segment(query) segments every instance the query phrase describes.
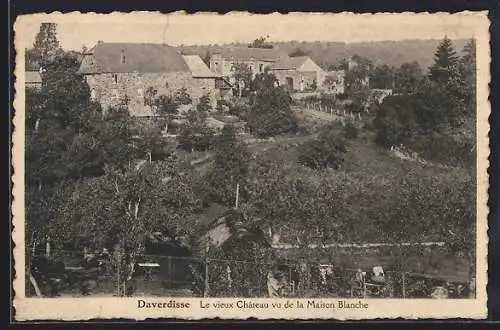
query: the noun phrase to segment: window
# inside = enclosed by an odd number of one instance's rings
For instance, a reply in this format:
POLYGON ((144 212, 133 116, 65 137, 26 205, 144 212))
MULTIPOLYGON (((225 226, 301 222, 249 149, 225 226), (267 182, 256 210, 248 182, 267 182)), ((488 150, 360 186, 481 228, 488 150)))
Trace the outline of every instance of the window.
POLYGON ((119 99, 119 94, 117 89, 113 89, 112 92, 112 99, 119 99))
POLYGON ((165 82, 165 88, 169 89, 167 88, 169 88, 169 83, 167 82, 165 82))
POLYGON ((119 82, 118 81, 118 75, 117 74, 113 74, 113 78, 115 83, 119 82))
POLYGON ((91 100, 95 101, 96 99, 97 101, 97 93, 95 89, 93 88, 91 91, 91 96, 90 94, 91 100))
POLYGON ((142 88, 139 88, 138 91, 138 97, 140 98, 144 98, 144 93, 142 88))
POLYGON ((259 67, 259 72, 263 72, 263 64, 260 64, 259 67))

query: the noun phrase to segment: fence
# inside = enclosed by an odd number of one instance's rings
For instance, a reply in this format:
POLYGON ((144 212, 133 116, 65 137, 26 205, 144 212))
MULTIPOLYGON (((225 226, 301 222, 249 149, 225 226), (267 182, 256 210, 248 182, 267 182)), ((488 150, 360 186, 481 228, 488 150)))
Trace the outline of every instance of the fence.
POLYGON ((363 117, 363 113, 359 112, 354 112, 344 109, 340 109, 334 106, 324 105, 320 103, 315 103, 305 102, 301 108, 306 110, 311 113, 314 112, 322 113, 331 115, 333 117, 337 117, 349 119, 354 120, 361 120, 363 117))
POLYGON ((359 269, 343 269, 330 265, 295 263, 258 262, 185 256, 143 255, 137 256, 133 263, 116 254, 91 258, 80 253, 72 251, 54 251, 49 258, 36 253, 29 259, 27 265, 27 296, 82 296, 86 295, 121 296, 162 296, 247 297, 283 297, 398 298, 450 297, 465 298, 474 296, 474 290, 465 283, 450 284, 455 279, 444 279, 426 274, 416 274, 408 272, 382 270, 382 275, 368 271, 364 272, 359 269))

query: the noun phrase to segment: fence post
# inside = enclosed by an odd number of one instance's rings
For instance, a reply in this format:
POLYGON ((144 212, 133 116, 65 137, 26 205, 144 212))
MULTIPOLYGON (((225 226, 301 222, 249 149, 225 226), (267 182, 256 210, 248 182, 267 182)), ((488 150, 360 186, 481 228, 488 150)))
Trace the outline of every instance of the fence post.
POLYGON ((49 258, 50 258, 51 254, 51 241, 50 236, 47 237, 46 246, 46 257, 49 258))
POLYGON ((167 276, 167 286, 170 287, 172 281, 171 280, 171 274, 172 276, 171 267, 171 256, 167 256, 167 267, 168 271, 167 276))
POLYGON ((203 297, 207 297, 209 293, 209 268, 208 261, 209 263, 208 254, 209 247, 207 243, 206 247, 205 260, 205 271, 204 286, 204 290, 203 297))
POLYGON ((117 297, 120 297, 121 295, 120 271, 121 265, 121 254, 120 247, 118 244, 115 248, 114 254, 115 254, 116 269, 117 273, 117 284, 116 282, 117 287, 117 291, 116 293, 117 297))
POLYGON ((364 275, 363 278, 363 298, 366 299, 366 280, 364 275))
POLYGON ((405 272, 403 272, 402 275, 402 294, 404 300, 406 297, 406 287, 405 272))

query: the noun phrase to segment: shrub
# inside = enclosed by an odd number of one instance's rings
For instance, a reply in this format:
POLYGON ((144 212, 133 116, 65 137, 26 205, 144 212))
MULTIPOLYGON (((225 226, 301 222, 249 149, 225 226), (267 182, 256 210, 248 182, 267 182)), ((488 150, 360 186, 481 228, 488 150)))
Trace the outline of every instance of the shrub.
POLYGON ((212 145, 214 136, 215 135, 213 130, 203 125, 188 125, 182 129, 178 137, 179 148, 189 151, 204 151, 210 149, 212 145))
POLYGON ((158 113, 159 115, 167 117, 171 117, 177 114, 178 112, 179 103, 177 101, 170 97, 165 95, 160 95, 155 101, 155 105, 158 113))
POLYGON ((210 100, 210 96, 208 94, 204 94, 200 99, 199 102, 196 107, 198 111, 203 112, 208 112, 211 108, 210 100))
POLYGON ((320 97, 320 101, 322 106, 331 107, 335 107, 337 98, 336 95, 332 94, 322 93, 320 97))
POLYGON ((234 100, 234 102, 230 103, 228 103, 229 110, 229 114, 240 117, 246 117, 246 116, 250 109, 250 106, 247 99, 241 98, 239 98, 234 100))
POLYGON ((182 89, 177 90, 174 97, 176 103, 183 105, 187 105, 192 104, 192 100, 189 94, 188 93, 186 88, 182 88, 182 89))
POLYGON ((358 136, 358 129, 356 125, 351 121, 348 121, 345 125, 342 130, 342 134, 345 138, 350 139, 356 139, 358 136))
POLYGON ((344 155, 347 151, 346 144, 342 137, 337 136, 331 128, 332 127, 328 127, 320 133, 317 137, 303 144, 299 148, 299 163, 306 166, 316 169, 330 167, 335 169, 339 169, 344 160, 344 155))

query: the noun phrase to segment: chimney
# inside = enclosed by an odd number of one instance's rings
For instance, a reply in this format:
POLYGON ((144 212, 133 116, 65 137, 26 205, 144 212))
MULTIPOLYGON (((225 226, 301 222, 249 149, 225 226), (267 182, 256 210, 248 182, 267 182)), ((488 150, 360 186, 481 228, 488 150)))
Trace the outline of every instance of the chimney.
POLYGON ((98 40, 97 44, 98 43, 99 44, 103 43, 103 40, 98 40))

